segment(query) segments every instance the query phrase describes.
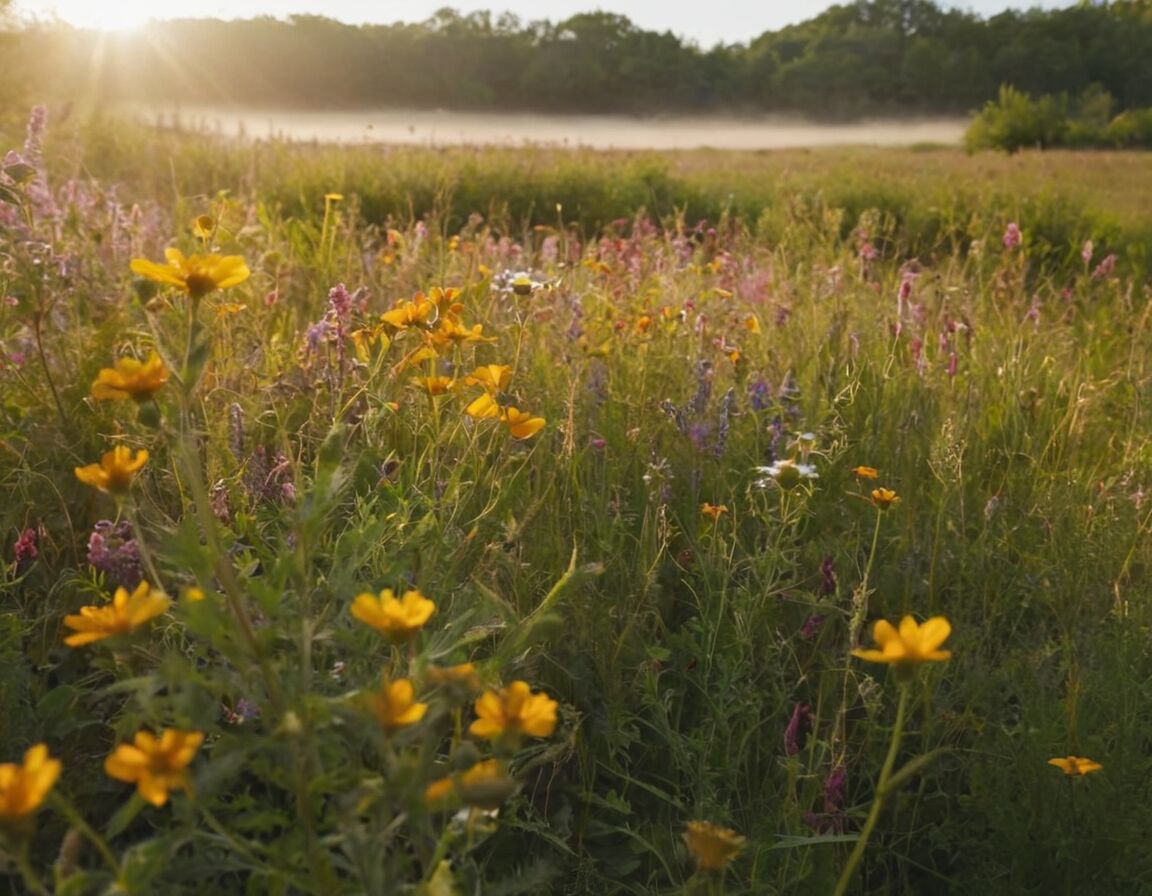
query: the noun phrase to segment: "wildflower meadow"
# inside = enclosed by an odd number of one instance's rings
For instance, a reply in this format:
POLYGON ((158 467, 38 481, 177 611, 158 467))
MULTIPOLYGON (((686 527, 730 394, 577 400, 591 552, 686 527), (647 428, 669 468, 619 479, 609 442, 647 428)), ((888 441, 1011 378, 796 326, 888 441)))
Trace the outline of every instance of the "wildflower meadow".
POLYGON ((1152 329, 1149 281, 1151 159, 1117 153, 972 156, 947 148, 761 153, 339 148, 144 131, 112 120, 60 121, 38 106, 24 131, 7 130, 0 183, 0 890, 28 894, 414 894, 1020 894, 1152 892, 1152 608, 1143 606, 1152 562, 1152 329))

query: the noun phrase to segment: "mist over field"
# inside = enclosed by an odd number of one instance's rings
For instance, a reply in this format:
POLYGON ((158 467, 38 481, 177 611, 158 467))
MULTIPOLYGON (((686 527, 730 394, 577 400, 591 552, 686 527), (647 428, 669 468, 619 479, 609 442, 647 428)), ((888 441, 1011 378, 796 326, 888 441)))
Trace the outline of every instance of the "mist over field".
POLYGON ((436 146, 457 145, 542 145, 604 149, 639 149, 672 150, 703 148, 750 150, 847 145, 895 146, 922 143, 958 145, 967 123, 958 119, 931 119, 907 121, 878 120, 836 124, 814 123, 797 118, 779 117, 737 118, 733 117, 677 116, 651 118, 599 115, 553 115, 381 110, 373 111, 304 112, 284 109, 231 109, 224 107, 203 106, 154 112, 137 107, 130 112, 138 121, 164 128, 186 129, 254 139, 270 138, 339 143, 375 143, 436 146))

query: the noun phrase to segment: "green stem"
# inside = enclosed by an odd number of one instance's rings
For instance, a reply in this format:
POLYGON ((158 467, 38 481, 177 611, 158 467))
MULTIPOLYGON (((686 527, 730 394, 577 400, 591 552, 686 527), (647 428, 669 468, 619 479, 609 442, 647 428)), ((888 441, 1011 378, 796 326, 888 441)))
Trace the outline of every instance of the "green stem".
POLYGON ((39 309, 33 316, 33 329, 38 358, 44 372, 45 378, 53 398, 56 409, 62 423, 67 427, 69 422, 51 372, 44 349, 42 334, 42 316, 39 309))
POLYGON ((117 879, 120 877, 120 865, 104 837, 93 829, 68 799, 58 792, 54 792, 51 796, 52 804, 68 821, 75 828, 94 846, 117 879))
POLYGON ((217 536, 216 524, 206 486, 196 458, 190 448, 189 436, 190 428, 189 414, 186 406, 183 413, 184 431, 179 438, 179 452, 185 471, 194 509, 199 519, 207 547, 215 562, 214 571, 220 583, 230 610, 240 629, 244 640, 260 668, 270 700, 277 715, 283 715, 287 704, 266 653, 256 637, 253 625, 244 603, 244 597, 233 566, 224 552, 217 536))
POLYGON ((868 817, 834 891, 834 896, 844 896, 866 849, 870 837, 877 823, 880 813, 887 798, 886 786, 891 775, 900 744, 906 715, 910 686, 905 684, 901 686, 896 719, 889 748, 877 782, 875 793, 868 817))
POLYGON ((158 568, 155 563, 150 550, 147 546, 135 507, 130 500, 126 500, 122 506, 122 510, 131 527, 134 538, 151 585, 158 590, 163 590, 163 586, 158 568))
POLYGON ((47 890, 31 865, 28 858, 28 841, 23 840, 14 857, 16 866, 29 892, 38 896, 49 896, 47 890))

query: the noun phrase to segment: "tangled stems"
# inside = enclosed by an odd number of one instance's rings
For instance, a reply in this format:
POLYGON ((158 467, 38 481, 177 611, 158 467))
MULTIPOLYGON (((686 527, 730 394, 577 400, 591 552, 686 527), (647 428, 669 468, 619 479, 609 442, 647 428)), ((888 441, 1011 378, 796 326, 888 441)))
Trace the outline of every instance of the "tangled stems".
POLYGON ((899 748, 905 723, 910 687, 908 683, 901 683, 900 692, 896 718, 888 751, 877 782, 875 795, 866 821, 853 850, 835 888, 833 896, 844 896, 853 878, 888 795, 887 787, 899 748))

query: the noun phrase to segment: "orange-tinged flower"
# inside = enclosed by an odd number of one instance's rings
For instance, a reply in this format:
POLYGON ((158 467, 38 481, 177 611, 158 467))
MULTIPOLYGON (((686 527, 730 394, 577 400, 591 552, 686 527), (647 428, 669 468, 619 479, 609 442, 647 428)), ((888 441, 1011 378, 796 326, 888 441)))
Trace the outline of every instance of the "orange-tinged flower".
POLYGON ((397 641, 409 639, 415 636, 435 611, 435 603, 427 598, 418 590, 409 590, 398 600, 391 589, 383 589, 377 597, 368 592, 355 597, 351 610, 354 618, 376 629, 389 638, 397 641))
POLYGON ((191 227, 194 234, 199 238, 206 241, 212 238, 217 228, 217 222, 211 215, 203 214, 193 220, 191 227))
POLYGON ((505 390, 511 378, 512 371, 511 366, 490 364, 479 367, 470 375, 465 378, 465 383, 469 385, 481 385, 488 391, 493 393, 505 390))
POLYGON ((515 789, 515 783, 508 775, 504 763, 496 759, 488 759, 475 764, 460 774, 437 779, 427 786, 424 793, 425 803, 438 808, 458 796, 466 804, 486 809, 497 809, 515 789))
POLYGON ((451 391, 455 387, 456 382, 452 377, 444 376, 425 376, 409 378, 411 383, 426 392, 431 396, 443 395, 451 391))
POLYGON ((470 724, 469 733, 477 737, 491 739, 505 734, 514 735, 524 734, 536 737, 547 737, 551 735, 557 722, 557 702, 542 692, 533 694, 525 681, 515 681, 499 691, 488 690, 476 700, 475 709, 478 718, 470 724))
POLYGON ((746 838, 727 828, 718 826, 706 821, 689 821, 682 837, 699 870, 705 871, 721 871, 739 854, 746 844, 746 838))
POLYGON ((64 643, 73 648, 134 630, 167 610, 171 602, 161 591, 153 591, 147 582, 142 582, 130 595, 124 587, 118 588, 109 604, 101 606, 84 606, 79 613, 64 616, 64 625, 77 633, 65 637, 64 643))
POLYGON ((142 730, 136 733, 133 744, 121 744, 105 759, 105 771, 111 777, 127 783, 135 783, 141 797, 158 808, 166 803, 170 790, 181 789, 187 792, 190 788, 186 770, 206 736, 201 732, 165 729, 158 740, 152 733, 142 730))
POLYGON ((447 314, 442 316, 436 329, 425 336, 436 348, 442 349, 452 345, 459 346, 467 343, 484 342, 496 342, 496 337, 483 337, 483 324, 476 324, 468 328, 458 320, 455 315, 447 314))
POLYGON ((35 812, 41 805, 58 778, 61 770, 60 760, 49 758, 47 745, 39 743, 25 751, 23 764, 7 763, 0 764, 0 825, 20 821, 35 812))
POLYGON ((879 477, 879 472, 876 468, 869 466, 862 465, 854 468, 851 471, 855 476, 861 479, 866 479, 873 480, 879 477))
POLYGON ((169 373, 160 357, 153 350, 146 361, 142 362, 134 358, 124 357, 117 359, 113 367, 101 369, 91 387, 91 397, 95 400, 117 400, 132 399, 140 403, 149 399, 168 381, 169 373))
POLYGON ((481 688, 481 683, 475 664, 466 662, 454 666, 442 667, 432 666, 427 671, 427 677, 429 682, 435 685, 443 685, 466 692, 477 693, 481 688))
POLYGON ((126 446, 118 445, 102 456, 100 463, 74 468, 75 474, 80 481, 107 493, 119 494, 127 491, 137 473, 149 459, 149 453, 144 449, 134 453, 126 446))
POLYGON ((165 250, 167 266, 144 259, 132 259, 130 266, 134 273, 157 282, 176 287, 195 300, 217 289, 225 289, 243 282, 249 278, 250 272, 241 256, 223 256, 212 254, 185 256, 179 249, 169 248, 165 250))
POLYGON ((1087 758, 1070 755, 1066 757, 1059 757, 1048 760, 1048 764, 1055 766, 1061 769, 1066 776, 1083 776, 1101 770, 1102 764, 1087 758))
POLYGON ((426 327, 437 309, 437 305, 422 295, 418 294, 413 300, 403 302, 391 310, 382 314, 382 320, 397 329, 404 329, 416 327, 421 328, 426 327))
POLYGON ((485 392, 466 406, 464 412, 468 415, 476 419, 487 419, 501 416, 501 409, 490 392, 485 392))
POLYGON ((450 288, 432 287, 427 298, 434 303, 442 314, 458 315, 463 309, 464 305, 456 300, 461 291, 457 288, 449 287, 450 288))
POLYGON ((413 683, 407 679, 390 680, 385 676, 382 680, 380 690, 369 695, 368 705, 383 729, 389 731, 414 724, 424 718, 429 704, 415 701, 413 683))
POLYGON ((938 649, 951 633, 951 623, 944 617, 938 616, 928 619, 920 626, 911 615, 906 615, 901 621, 898 629, 884 619, 879 620, 874 624, 873 637, 880 649, 854 649, 852 655, 867 661, 892 664, 903 667, 910 667, 926 662, 937 662, 949 659, 952 652, 938 649))
POLYGON ((728 512, 727 505, 713 505, 705 501, 701 506, 700 509, 702 515, 710 518, 714 524, 718 522, 721 515, 728 512))
POLYGON ((545 426, 546 422, 545 418, 533 416, 529 413, 510 406, 501 410, 500 415, 501 422, 507 426, 513 438, 520 440, 525 440, 531 438, 545 426))
POLYGON ((885 488, 878 488, 871 491, 871 499, 875 506, 882 510, 886 510, 900 503, 900 498, 895 491, 885 488))

